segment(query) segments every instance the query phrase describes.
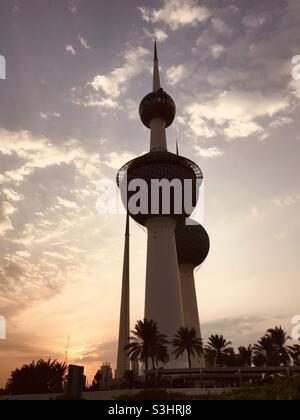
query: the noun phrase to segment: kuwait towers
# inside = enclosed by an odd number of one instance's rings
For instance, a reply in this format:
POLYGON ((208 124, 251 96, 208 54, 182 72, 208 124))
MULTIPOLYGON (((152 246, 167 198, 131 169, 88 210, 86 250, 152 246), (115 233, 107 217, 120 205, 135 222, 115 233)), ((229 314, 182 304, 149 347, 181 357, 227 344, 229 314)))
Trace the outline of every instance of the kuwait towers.
MULTIPOLYGON (((197 203, 199 192, 199 188, 203 179, 202 171, 194 162, 182 156, 169 152, 167 143, 166 130, 172 123, 175 117, 176 109, 174 101, 161 87, 157 51, 155 43, 152 91, 142 99, 139 109, 139 114, 142 122, 150 131, 150 151, 143 155, 126 163, 119 171, 117 177, 117 182, 121 192, 122 201, 127 212, 135 221, 147 229, 147 251, 146 274, 145 309, 144 318, 156 321, 160 331, 171 341, 179 328, 185 325, 185 316, 182 298, 182 285, 178 261, 176 241, 176 227, 182 225, 191 214, 197 203)), ((186 367, 186 360, 176 360, 170 351, 170 361, 166 366, 170 368, 186 367)), ((118 364, 117 371, 119 371, 119 359, 124 361, 123 335, 119 342, 118 364)), ((124 329, 129 330, 128 320, 124 318, 127 310, 121 311, 120 327, 126 323, 124 329)), ((129 304, 129 297, 125 297, 125 301, 129 304)), ((124 296, 122 291, 122 307, 124 296)), ((124 274, 123 276, 123 291, 124 289, 124 274)))

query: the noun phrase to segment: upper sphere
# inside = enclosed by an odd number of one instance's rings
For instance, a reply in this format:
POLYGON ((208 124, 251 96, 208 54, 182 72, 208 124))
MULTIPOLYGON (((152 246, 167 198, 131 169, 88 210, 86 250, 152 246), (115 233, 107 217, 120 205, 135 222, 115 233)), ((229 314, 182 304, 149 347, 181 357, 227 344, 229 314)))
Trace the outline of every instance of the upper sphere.
POLYGON ((175 118, 176 110, 176 106, 172 98, 161 88, 156 91, 150 93, 143 98, 140 104, 139 110, 139 114, 141 119, 143 123, 146 127, 150 128, 150 124, 153 119, 158 118, 163 119, 166 123, 166 127, 170 126, 175 118))
MULTIPOLYGON (((176 226, 176 244, 177 248, 178 264, 191 264, 196 267, 203 263, 207 256, 210 248, 210 242, 209 237, 204 227, 200 224, 187 224, 183 223, 176 226)), ((194 220, 193 223, 197 223, 194 220)))

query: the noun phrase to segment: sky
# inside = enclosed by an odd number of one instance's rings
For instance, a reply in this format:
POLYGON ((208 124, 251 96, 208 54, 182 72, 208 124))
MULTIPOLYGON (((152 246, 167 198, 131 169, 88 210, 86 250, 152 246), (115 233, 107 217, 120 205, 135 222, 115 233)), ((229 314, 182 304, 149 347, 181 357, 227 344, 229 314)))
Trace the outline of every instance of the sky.
MULTIPOLYGON (((177 138, 180 153, 194 160, 203 169, 205 184, 203 224, 210 235, 211 249, 208 258, 195 274, 200 315, 204 339, 213 333, 222 333, 237 346, 255 342, 269 328, 281 324, 290 335, 292 329, 291 318, 300 313, 299 257, 300 233, 299 145, 300 141, 300 82, 292 58, 300 54, 300 4, 298 0, 223 0, 165 0, 141 1, 67 0, 54 2, 49 0, 9 0, 0 2, 0 55, 6 59, 6 80, 0 80, 0 313, 7 320, 7 340, 0 340, 0 386, 4 385, 12 369, 39 358, 56 358, 63 361, 69 336, 68 362, 83 364, 90 380, 102 363, 109 361, 115 366, 121 284, 125 214, 100 214, 96 207, 102 193, 96 185, 104 179, 115 180, 117 170, 127 161, 149 150, 149 132, 138 118, 138 103, 151 89, 153 38, 157 36, 162 85, 177 103, 176 122, 167 130, 168 148, 174 152, 177 138)), ((146 232, 133 222, 131 226, 131 325, 143 317, 145 278, 146 232)))

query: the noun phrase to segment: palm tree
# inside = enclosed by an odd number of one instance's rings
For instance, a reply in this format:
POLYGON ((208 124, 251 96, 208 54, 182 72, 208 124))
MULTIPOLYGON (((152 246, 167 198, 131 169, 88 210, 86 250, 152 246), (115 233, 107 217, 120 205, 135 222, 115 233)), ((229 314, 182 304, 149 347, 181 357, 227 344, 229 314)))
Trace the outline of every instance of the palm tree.
POLYGON ((295 345, 289 347, 290 351, 291 357, 293 361, 294 366, 300 366, 300 346, 299 344, 295 344, 295 345))
POLYGON ((231 346, 232 345, 231 341, 227 341, 222 335, 211 335, 205 348, 205 358, 212 364, 222 367, 227 363, 228 358, 230 358, 234 350, 231 346))
POLYGON ((148 370, 149 364, 149 357, 152 361, 152 366, 154 370, 155 364, 162 355, 166 356, 167 350, 167 343, 166 336, 159 333, 159 331, 156 321, 144 319, 144 321, 138 321, 135 326, 135 330, 132 331, 133 336, 129 337, 129 342, 124 348, 129 352, 127 353, 132 359, 136 358, 145 364, 146 371, 148 370))
POLYGON ((255 366, 277 366, 278 362, 278 360, 271 337, 268 335, 264 335, 266 336, 261 337, 257 344, 254 345, 254 357, 253 359, 255 366))
POLYGON ((168 353, 168 349, 167 344, 168 344, 167 339, 165 342, 166 345, 161 345, 157 346, 152 358, 152 367, 153 365, 153 364, 158 367, 159 363, 165 364, 169 362, 170 358, 168 353))
POLYGON ((291 364, 291 352, 288 346, 287 345, 287 341, 291 339, 287 334, 282 328, 281 326, 269 329, 267 331, 267 335, 269 335, 273 343, 273 345, 277 354, 279 365, 288 366, 291 364))
POLYGON ((51 360, 45 361, 41 359, 37 362, 31 362, 30 364, 24 365, 20 368, 13 371, 6 385, 6 391, 10 394, 18 395, 23 394, 36 394, 41 393, 62 392, 66 377, 67 369, 67 365, 64 363, 60 363, 56 360, 52 361, 51 360))
POLYGON ((186 352, 188 357, 188 365, 191 369, 191 357, 195 357, 196 353, 200 358, 203 351, 203 346, 201 338, 197 338, 197 334, 194 328, 190 329, 185 327, 181 327, 176 334, 172 343, 174 348, 173 355, 174 353, 176 360, 186 352))
POLYGON ((254 362, 256 366, 286 366, 290 365, 291 361, 291 350, 286 344, 290 338, 281 327, 276 327, 271 329, 268 329, 266 334, 254 346, 254 362))
POLYGON ((238 348, 239 354, 239 361, 241 365, 242 366, 251 367, 252 365, 253 352, 254 350, 252 346, 251 345, 247 345, 249 346, 247 347, 242 346, 238 348))

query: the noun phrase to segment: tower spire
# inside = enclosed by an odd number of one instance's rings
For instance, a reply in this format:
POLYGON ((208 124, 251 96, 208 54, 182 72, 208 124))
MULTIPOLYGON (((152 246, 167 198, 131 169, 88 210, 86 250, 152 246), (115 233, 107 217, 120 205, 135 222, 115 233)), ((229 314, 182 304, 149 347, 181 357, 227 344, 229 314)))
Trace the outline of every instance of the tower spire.
POLYGON ((118 351, 117 362, 116 377, 119 378, 123 377, 125 371, 130 369, 130 359, 126 352, 124 348, 128 343, 128 339, 130 332, 130 290, 129 257, 129 243, 130 239, 129 228, 129 214, 127 210, 125 233, 124 253, 123 266, 122 286, 121 301, 120 315, 119 332, 118 351))
POLYGON ((153 90, 154 92, 161 88, 160 82, 159 67, 157 49, 157 42, 155 37, 154 49, 154 53, 153 68, 153 90))
POLYGON ((125 236, 129 236, 129 212, 127 211, 126 221, 125 236))

